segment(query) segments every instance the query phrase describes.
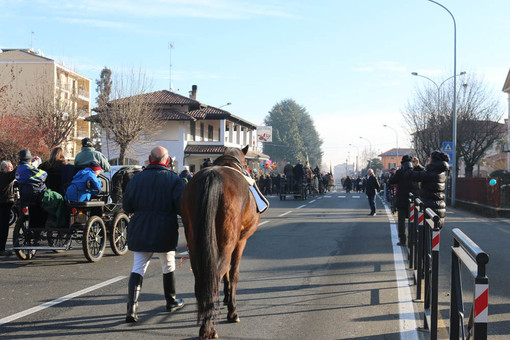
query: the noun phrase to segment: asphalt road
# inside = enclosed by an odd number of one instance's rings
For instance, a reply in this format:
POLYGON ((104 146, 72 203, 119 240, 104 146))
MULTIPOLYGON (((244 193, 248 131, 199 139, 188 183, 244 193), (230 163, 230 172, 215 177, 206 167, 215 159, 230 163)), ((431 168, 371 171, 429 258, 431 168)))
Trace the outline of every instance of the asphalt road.
MULTIPOLYGON (((333 192, 317 199, 280 201, 276 196, 270 197, 271 207, 263 216, 259 229, 249 240, 242 260, 237 300, 241 323, 226 324, 226 307, 222 306, 216 328, 222 339, 400 339, 402 335, 421 339, 427 332, 413 330, 422 327, 419 305, 414 305, 415 313, 401 308, 410 302, 401 292, 409 289, 407 278, 397 280, 395 248, 388 217, 379 200, 377 217, 368 216, 368 203, 364 194, 333 192)), ((192 274, 187 260, 177 272, 177 293, 187 303, 182 310, 172 314, 165 312, 161 271, 158 259, 153 260, 144 279, 140 300, 139 323, 124 324, 127 294, 127 280, 132 264, 132 253, 122 257, 114 256, 108 248, 106 255, 100 262, 93 264, 86 261, 79 245, 67 253, 38 252, 31 261, 22 261, 14 257, 0 259, 0 337, 10 339, 44 338, 63 339, 141 339, 194 339, 198 336, 192 274)), ((449 278, 448 230, 454 226, 462 229, 492 255, 488 269, 491 287, 489 317, 491 338, 507 338, 510 315, 509 293, 506 287, 508 276, 504 268, 509 250, 506 241, 510 228, 505 222, 476 217, 467 212, 450 212, 442 236, 441 249, 440 308, 447 327, 449 278)), ((178 252, 185 250, 185 240, 182 229, 178 252)))

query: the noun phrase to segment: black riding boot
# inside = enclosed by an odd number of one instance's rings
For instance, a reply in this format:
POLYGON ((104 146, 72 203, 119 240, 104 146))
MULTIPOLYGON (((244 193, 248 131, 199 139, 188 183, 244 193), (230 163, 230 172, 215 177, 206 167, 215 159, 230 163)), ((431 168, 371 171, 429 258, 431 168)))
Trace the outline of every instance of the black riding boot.
POLYGON ((180 309, 185 305, 182 299, 176 299, 175 279, 174 272, 169 272, 171 273, 163 274, 164 293, 166 301, 166 310, 169 312, 173 312, 180 309))
POLYGON ((126 322, 128 323, 137 322, 138 319, 137 314, 138 303, 138 299, 141 289, 143 280, 143 276, 137 273, 132 272, 129 279, 128 288, 128 298, 127 309, 126 322))

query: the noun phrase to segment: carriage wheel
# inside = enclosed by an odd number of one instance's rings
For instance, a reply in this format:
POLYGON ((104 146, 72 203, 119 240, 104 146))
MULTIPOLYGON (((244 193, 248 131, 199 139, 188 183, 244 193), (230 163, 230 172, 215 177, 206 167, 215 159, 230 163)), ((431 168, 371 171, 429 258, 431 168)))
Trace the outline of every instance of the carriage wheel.
POLYGON ((127 229, 129 221, 129 218, 125 213, 121 213, 116 216, 114 220, 113 227, 109 234, 109 240, 111 248, 114 254, 121 256, 126 254, 128 250, 127 239, 127 229))
MULTIPOLYGON (((34 240, 31 236, 31 234, 28 229, 29 219, 25 216, 20 216, 17 220, 16 224, 13 231, 13 247, 25 246, 29 246, 34 244, 34 240)), ((16 256, 22 260, 28 260, 32 259, 36 252, 36 249, 30 250, 15 250, 16 256)))
POLYGON ((13 205, 10 210, 9 222, 9 226, 13 225, 17 220, 19 216, 18 208, 14 205, 13 205))
POLYGON ((82 242, 83 250, 84 254, 88 261, 93 262, 98 262, 103 256, 106 244, 106 229, 105 225, 103 221, 100 217, 96 216, 92 216, 88 221, 83 232, 82 242))
MULTIPOLYGON (((63 231, 50 231, 47 233, 48 245, 51 247, 64 247, 66 239, 66 233, 63 231)), ((63 250, 58 250, 54 249, 53 252, 56 253, 62 253, 65 251, 63 250)))

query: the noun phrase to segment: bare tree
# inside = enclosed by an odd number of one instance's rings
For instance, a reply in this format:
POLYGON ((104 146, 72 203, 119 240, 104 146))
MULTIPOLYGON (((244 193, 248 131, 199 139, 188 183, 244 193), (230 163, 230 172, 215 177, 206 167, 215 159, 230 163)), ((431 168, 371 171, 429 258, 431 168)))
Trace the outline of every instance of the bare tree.
POLYGON ((59 146, 63 146, 68 141, 69 137, 73 132, 78 118, 80 114, 78 106, 77 94, 72 91, 53 90, 53 88, 48 87, 43 84, 25 95, 24 104, 24 110, 42 133, 44 144, 50 149, 59 146))
MULTIPOLYGON (((483 81, 475 76, 462 77, 463 82, 458 86, 456 103, 457 111, 457 166, 459 158, 465 162, 466 177, 471 177, 474 166, 482 160, 488 150, 503 137, 505 130, 503 124, 497 123, 502 117, 502 110, 495 95, 489 90, 483 81)), ((453 85, 441 87, 435 87, 426 82, 426 87, 417 90, 413 99, 409 101, 403 115, 414 138, 415 149, 418 156, 422 160, 427 158, 433 150, 441 149, 442 142, 452 140, 453 130, 452 126, 453 118, 452 112, 453 94, 453 85)))
POLYGON ((144 134, 154 127, 155 121, 159 119, 161 111, 155 104, 148 101, 147 94, 151 87, 151 83, 145 73, 141 71, 136 72, 133 70, 128 74, 124 73, 114 77, 112 86, 111 99, 107 104, 96 109, 99 113, 95 118, 106 131, 107 135, 118 145, 120 150, 119 157, 119 163, 123 165, 125 158, 126 152, 133 143, 141 141, 144 134))

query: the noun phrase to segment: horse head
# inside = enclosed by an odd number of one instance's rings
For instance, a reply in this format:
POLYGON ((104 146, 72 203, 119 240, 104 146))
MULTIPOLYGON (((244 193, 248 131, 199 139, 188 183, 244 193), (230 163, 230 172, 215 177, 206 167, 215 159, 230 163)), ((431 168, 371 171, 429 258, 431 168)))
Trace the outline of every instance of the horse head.
POLYGON ((213 165, 228 166, 236 168, 242 172, 243 172, 247 165, 245 157, 247 153, 249 145, 248 145, 242 149, 237 148, 233 147, 227 147, 223 155, 219 157, 214 161, 213 165))

